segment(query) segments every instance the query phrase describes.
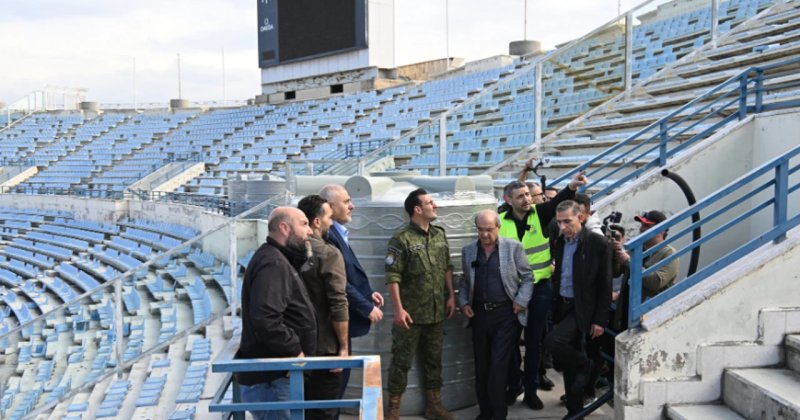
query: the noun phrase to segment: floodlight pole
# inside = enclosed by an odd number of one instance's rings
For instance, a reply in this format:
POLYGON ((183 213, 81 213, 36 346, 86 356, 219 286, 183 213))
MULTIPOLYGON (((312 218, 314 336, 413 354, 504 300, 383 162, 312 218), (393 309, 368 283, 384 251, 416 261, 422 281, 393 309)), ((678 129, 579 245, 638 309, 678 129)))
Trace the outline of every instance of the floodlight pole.
POLYGON ((527 27, 528 7, 528 1, 526 0, 524 2, 524 21, 523 36, 523 40, 527 40, 527 27))
POLYGON ((450 65, 449 42, 449 0, 445 0, 445 21, 446 43, 446 70, 449 71, 450 69, 450 65))
POLYGON ((181 88, 181 66, 180 53, 177 53, 177 59, 178 79, 178 99, 182 99, 181 88))
POLYGON ((224 105, 226 100, 225 71, 225 55, 224 46, 221 51, 222 74, 222 104, 224 105))
POLYGON ((134 55, 132 62, 132 69, 133 73, 132 86, 133 106, 133 110, 136 111, 137 107, 136 86, 136 58, 134 55))

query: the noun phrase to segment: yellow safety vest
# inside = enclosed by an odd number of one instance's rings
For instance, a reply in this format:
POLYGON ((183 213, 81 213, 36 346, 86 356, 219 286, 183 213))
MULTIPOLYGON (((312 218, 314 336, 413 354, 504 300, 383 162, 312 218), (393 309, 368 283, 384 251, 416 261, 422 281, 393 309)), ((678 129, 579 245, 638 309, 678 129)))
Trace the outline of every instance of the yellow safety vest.
MULTIPOLYGON (((548 279, 552 276, 551 263, 551 257, 548 238, 544 236, 544 233, 538 216, 535 210, 535 206, 532 206, 527 222, 529 228, 525 232, 521 242, 525 251, 530 266, 531 266, 534 277, 534 283, 548 279)), ((513 216, 506 217, 508 212, 500 213, 501 225, 499 235, 510 239, 519 240, 516 226, 513 216)))

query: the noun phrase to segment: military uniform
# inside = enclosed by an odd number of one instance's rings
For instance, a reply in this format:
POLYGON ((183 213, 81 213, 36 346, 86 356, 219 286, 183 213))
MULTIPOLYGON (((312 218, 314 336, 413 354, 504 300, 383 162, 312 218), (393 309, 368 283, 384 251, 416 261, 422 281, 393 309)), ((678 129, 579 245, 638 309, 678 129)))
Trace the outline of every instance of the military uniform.
POLYGON ((444 229, 431 224, 427 233, 414 223, 410 223, 395 234, 389 242, 386 260, 385 276, 387 283, 398 283, 402 305, 414 321, 408 331, 395 325, 392 331, 392 352, 393 356, 389 371, 389 392, 396 395, 403 394, 407 384, 407 374, 419 345, 421 345, 420 355, 423 359, 425 383, 423 387, 427 390, 439 389, 442 385, 441 372, 441 357, 443 341, 443 326, 445 318, 445 273, 452 268, 449 250, 444 229))

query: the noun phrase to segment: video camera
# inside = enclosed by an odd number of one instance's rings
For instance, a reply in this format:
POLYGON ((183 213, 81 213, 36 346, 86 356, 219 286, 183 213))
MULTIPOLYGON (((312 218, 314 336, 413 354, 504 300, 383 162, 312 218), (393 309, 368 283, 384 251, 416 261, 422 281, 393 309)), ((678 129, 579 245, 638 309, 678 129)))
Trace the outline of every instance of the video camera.
POLYGON ((621 240, 622 236, 621 228, 618 224, 622 218, 622 213, 617 211, 613 211, 602 220, 602 224, 601 229, 605 236, 609 239, 613 239, 617 241, 621 240))

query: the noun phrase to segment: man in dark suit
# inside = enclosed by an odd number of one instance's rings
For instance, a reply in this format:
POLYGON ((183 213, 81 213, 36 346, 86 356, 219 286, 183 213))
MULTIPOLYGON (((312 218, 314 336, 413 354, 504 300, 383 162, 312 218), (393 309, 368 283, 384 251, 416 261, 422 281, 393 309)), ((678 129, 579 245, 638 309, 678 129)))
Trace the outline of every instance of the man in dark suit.
POLYGON ((545 341, 546 348, 550 350, 555 362, 559 363, 563 368, 564 381, 567 400, 568 416, 579 412, 583 406, 584 390, 589 382, 593 368, 593 363, 581 349, 581 345, 583 337, 593 340, 601 336, 608 321, 612 289, 611 274, 611 251, 606 238, 583 227, 585 216, 576 202, 569 200, 559 204, 556 210, 556 219, 562 234, 557 241, 552 255, 555 262, 554 276, 557 295, 555 311, 555 324, 545 341))
MULTIPOLYGON (((372 290, 366 273, 349 244, 348 237, 348 231, 345 225, 351 221, 354 206, 347 190, 340 185, 330 184, 323 187, 319 194, 323 198, 329 203, 333 211, 333 224, 329 232, 327 240, 341 251, 345 265, 347 282, 346 288, 349 316, 349 338, 364 336, 369 332, 371 324, 381 321, 383 314, 381 308, 384 304, 384 298, 380 293, 372 290)), ((343 373, 340 397, 343 396, 349 380, 350 370, 346 369, 343 373)), ((352 345, 348 342, 348 348, 352 353, 352 345)))

